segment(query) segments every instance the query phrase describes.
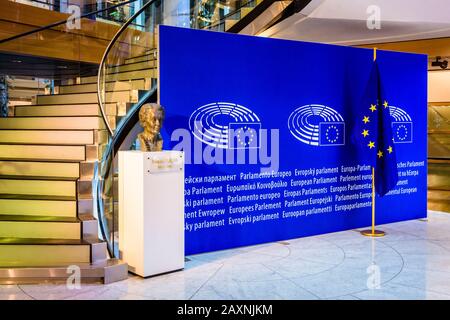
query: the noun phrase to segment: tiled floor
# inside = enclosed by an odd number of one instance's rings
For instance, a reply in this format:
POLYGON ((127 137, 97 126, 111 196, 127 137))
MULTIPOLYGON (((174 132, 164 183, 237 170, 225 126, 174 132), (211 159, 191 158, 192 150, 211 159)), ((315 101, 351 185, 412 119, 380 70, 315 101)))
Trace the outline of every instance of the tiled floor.
POLYGON ((285 243, 274 243, 191 256, 184 271, 147 279, 131 276, 128 280, 108 285, 82 285, 81 289, 68 290, 65 285, 36 285, 0 286, 0 299, 450 299, 450 213, 430 212, 428 221, 410 221, 386 225, 381 228, 388 233, 387 237, 375 239, 364 237, 354 230, 306 238, 290 240, 285 243), (372 288, 376 283, 379 278, 379 288, 372 288))

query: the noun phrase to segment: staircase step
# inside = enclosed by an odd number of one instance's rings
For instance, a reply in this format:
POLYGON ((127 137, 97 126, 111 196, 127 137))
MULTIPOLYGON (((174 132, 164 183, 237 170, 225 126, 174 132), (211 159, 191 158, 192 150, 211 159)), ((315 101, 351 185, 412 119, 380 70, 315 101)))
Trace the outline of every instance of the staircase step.
POLYGON ((242 7, 240 10, 240 17, 241 19, 249 13, 255 8, 253 7, 242 7))
MULTIPOLYGON (((113 91, 134 90, 143 90, 147 89, 145 86, 145 79, 137 79, 130 81, 115 81, 106 83, 106 91, 113 91)), ((97 92, 98 88, 96 83, 88 83, 90 84, 68 85, 63 85, 58 87, 59 94, 80 93, 97 92)))
POLYGON ((0 160, 21 160, 30 161, 51 160, 60 162, 61 161, 86 161, 86 146, 65 146, 43 145, 0 145, 0 160))
POLYGON ((157 61, 155 60, 146 60, 144 61, 128 63, 127 63, 115 66, 111 66, 107 68, 107 74, 114 73, 132 71, 142 70, 155 68, 157 65, 157 61))
MULTIPOLYGON (((73 275, 68 270, 69 265, 60 265, 62 266, 42 267, 20 267, 0 268, 0 284, 28 284, 41 283, 44 281, 67 283, 68 278, 73 275)), ((126 263, 117 259, 110 259, 90 264, 88 263, 79 263, 75 264, 80 268, 80 279, 82 283, 102 282, 106 284, 117 281, 128 279, 128 267, 126 263)))
POLYGON ((69 201, 67 200, 40 200, 32 199, 33 197, 28 198, 24 197, 21 198, 17 196, 13 198, 9 195, 0 195, 0 214, 9 215, 32 215, 40 216, 45 215, 59 217, 77 217, 77 203, 75 199, 69 201))
POLYGON ((15 179, 1 178, 0 176, 0 194, 20 195, 35 196, 50 196, 73 197, 75 198, 77 194, 77 185, 76 181, 50 180, 40 180, 37 178, 36 180, 24 179, 15 179))
POLYGON ((147 54, 139 56, 134 57, 132 58, 128 58, 124 60, 125 64, 140 62, 152 60, 156 60, 156 58, 154 54, 152 52, 151 54, 147 54))
MULTIPOLYGON (((156 69, 145 69, 147 70, 133 71, 125 72, 106 75, 106 77, 102 80, 108 82, 115 81, 126 81, 138 79, 148 79, 152 78, 157 79, 157 74, 156 69)), ((80 77, 80 83, 83 84, 93 83, 97 83, 97 76, 92 76, 88 77, 80 77)))
POLYGON ((92 215, 95 210, 94 209, 95 205, 96 206, 93 199, 78 199, 77 203, 78 205, 77 211, 78 209, 78 214, 88 214, 92 215))
POLYGON ((1 194, 0 192, 0 199, 29 200, 40 200, 61 201, 71 201, 76 200, 76 197, 72 196, 62 196, 52 195, 48 195, 20 194, 1 194))
MULTIPOLYGON (((78 117, 87 116, 95 116, 100 117, 101 115, 99 107, 97 103, 91 104, 79 104, 47 105, 38 105, 16 106, 15 109, 15 116, 38 117, 47 117, 56 116, 69 117, 74 116, 78 117)), ((105 109, 106 115, 115 116, 117 113, 117 103, 110 103, 105 105, 105 109)))
POLYGON ((230 28, 236 24, 239 20, 235 19, 225 19, 225 31, 229 30, 230 28))
POLYGON ((0 180, 6 180, 4 179, 11 180, 29 180, 50 181, 76 181, 79 179, 76 177, 56 176, 44 176, 28 175, 30 176, 22 175, 0 175, 0 180))
POLYGON ((38 267, 43 266, 47 267, 77 264, 83 263, 87 264, 91 262, 91 244, 82 239, 37 239, 13 238, 10 237, 6 238, 0 238, 0 267, 38 267))
MULTIPOLYGON (((68 104, 77 103, 77 104, 86 103, 93 104, 98 103, 98 97, 96 92, 92 92, 90 93, 77 93, 65 94, 43 95, 38 95, 36 100, 38 105, 68 104)), ((138 92, 137 90, 127 90, 123 91, 106 92, 105 100, 107 103, 116 102, 137 102, 138 92)))
MULTIPOLYGON (((0 215, 0 222, 43 222, 48 223, 46 222, 67 223, 74 223, 79 224, 80 220, 75 217, 67 217, 41 216, 18 215, 17 215, 0 215)), ((16 237, 19 238, 30 238, 34 239, 36 237, 16 237)), ((57 239, 65 239, 63 238, 54 238, 57 239)), ((4 232, 1 229, 0 232, 4 232)), ((79 239, 78 238, 73 239, 79 239)))
POLYGON ((64 145, 73 145, 94 144, 94 130, 60 131, 50 130, 0 130, 0 143, 7 144, 20 144, 27 143, 25 144, 64 145))
POLYGON ((158 69, 155 68, 151 69, 146 69, 130 71, 118 72, 111 72, 106 75, 106 80, 104 81, 126 81, 131 79, 148 78, 156 78, 157 76, 157 70, 158 69))
MULTIPOLYGON (((81 222, 82 228, 82 237, 83 239, 88 238, 93 238, 97 239, 98 237, 98 222, 92 215, 88 214, 78 214, 77 217, 81 222)), ((105 247, 104 253, 106 254, 107 248, 105 247)), ((105 254, 104 259, 107 259, 105 254)))
POLYGON ((79 163, 80 167, 79 174, 80 179, 84 179, 85 180, 89 179, 92 180, 94 176, 95 167, 97 162, 95 161, 84 161, 86 162, 81 162, 79 163))
POLYGON ((13 161, 0 161, 0 175, 19 176, 39 176, 54 177, 79 178, 80 174, 80 164, 71 162, 35 162, 13 161))
POLYGON ((77 184, 78 199, 92 199, 93 195, 92 184, 92 180, 90 179, 86 180, 79 180, 77 184))
POLYGON ((0 238, 6 238, 10 237, 19 238, 25 238, 64 239, 81 239, 81 221, 74 217, 64 217, 42 216, 16 215, 0 215, 0 238))
POLYGON ((0 118, 0 128, 5 129, 21 129, 28 130, 26 129, 69 130, 104 129, 105 127, 102 118, 93 116, 89 117, 18 117, 0 118))

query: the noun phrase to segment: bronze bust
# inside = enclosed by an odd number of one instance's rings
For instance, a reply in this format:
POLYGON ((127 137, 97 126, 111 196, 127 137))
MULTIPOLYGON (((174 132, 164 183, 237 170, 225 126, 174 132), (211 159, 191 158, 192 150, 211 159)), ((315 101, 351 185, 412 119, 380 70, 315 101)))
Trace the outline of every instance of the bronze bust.
POLYGON ((140 147, 141 151, 147 152, 158 151, 162 151, 163 140, 160 132, 164 118, 165 112, 162 106, 154 103, 149 103, 142 106, 139 112, 139 121, 141 126, 143 127, 144 131, 138 134, 138 139, 140 143, 140 147))

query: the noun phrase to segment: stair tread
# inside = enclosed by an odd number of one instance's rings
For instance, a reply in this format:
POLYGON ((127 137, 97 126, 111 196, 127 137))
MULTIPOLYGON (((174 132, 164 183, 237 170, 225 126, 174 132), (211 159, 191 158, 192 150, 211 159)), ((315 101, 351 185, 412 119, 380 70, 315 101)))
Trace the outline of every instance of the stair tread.
POLYGON ((0 237, 0 245, 89 245, 92 243, 82 239, 57 239, 35 238, 6 238, 0 237))
MULTIPOLYGON (((34 158, 4 158, 0 157, 0 160, 3 161, 8 161, 12 162, 16 161, 23 162, 46 162, 65 163, 75 163, 86 162, 89 160, 83 161, 78 160, 72 159, 74 160, 68 159, 58 159, 38 158, 40 159, 34 158)), ((13 144, 16 145, 22 145, 20 144, 13 144)))
POLYGON ((77 200, 75 196, 64 196, 44 195, 37 195, 17 194, 0 194, 0 199, 23 200, 47 200, 68 201, 73 201, 77 200))
MULTIPOLYGON (((57 116, 54 115, 50 116, 16 116, 12 117, 0 118, 1 119, 13 120, 14 119, 36 119, 40 120, 44 118, 75 118, 73 117, 82 118, 102 118, 101 116, 93 115, 89 115, 83 116, 85 115, 79 116, 68 116, 62 115, 64 116, 57 116)), ((77 129, 42 129, 45 130, 65 130, 74 131, 79 130, 77 129)), ((82 128, 84 129, 78 129, 84 131, 87 130, 98 130, 96 129, 90 129, 82 128)), ((15 129, 8 128, 4 128, 7 130, 13 130, 15 129)), ((30 128, 29 130, 40 130, 38 129, 30 128)), ((27 130, 29 129, 16 129, 19 130, 27 130)), ((41 105, 36 105, 37 108, 41 105)))
MULTIPOLYGON (((77 266, 79 266, 81 270, 86 269, 93 269, 109 267, 114 266, 125 264, 125 262, 116 258, 111 258, 109 259, 108 259, 96 262, 88 263, 78 263, 77 266)), ((19 267, 1 267, 0 265, 0 270, 4 269, 13 270, 35 269, 56 270, 61 270, 67 273, 67 266, 69 265, 65 265, 61 266, 51 266, 37 267, 31 266, 19 267)))
MULTIPOLYGON (((91 94, 97 94, 97 91, 92 91, 94 92, 82 92, 76 93, 78 92, 72 93, 66 93, 50 94, 36 95, 36 97, 48 97, 59 96, 72 95, 91 94)), ((124 92, 133 91, 130 89, 128 90, 120 90, 106 91, 106 93, 111 93, 124 92)), ((94 104, 92 103, 83 103, 86 104, 94 104)))
MULTIPOLYGON (((3 132, 9 131, 14 132, 20 131, 25 132, 54 133, 67 132, 71 133, 80 132, 87 132, 91 133, 94 131, 99 131, 96 129, 81 129, 77 130, 73 129, 35 129, 31 128, 33 129, 2 129, 2 133, 3 132)), ((18 118, 28 118, 30 117, 24 116, 15 116, 18 118)), ((53 117, 55 116, 50 116, 53 117)))
MULTIPOLYGON (((106 75, 111 75, 125 73, 129 73, 141 71, 157 69, 157 67, 148 67, 146 68, 139 69, 133 70, 129 70, 114 72, 107 72, 106 75)), ((116 81, 120 81, 122 80, 118 80, 116 81)))
POLYGON ((139 55, 124 59, 127 60, 134 59, 146 56, 152 56, 154 54, 154 50, 153 52, 148 52, 144 54, 139 55))
POLYGON ((48 216, 26 215, 10 215, 0 214, 0 221, 5 221, 26 222, 59 222, 76 223, 80 223, 80 219, 76 217, 68 217, 48 216))
MULTIPOLYGON (((69 106, 67 107, 83 105, 84 106, 98 106, 98 104, 94 103, 66 103, 62 104, 37 104, 25 105, 21 105, 15 106, 15 108, 32 107, 60 107, 69 106)), ((115 103, 111 103, 109 104, 113 104, 115 103)))
MULTIPOLYGON (((107 66, 107 69, 119 68, 119 67, 132 65, 135 64, 141 64, 146 63, 152 61, 156 61, 156 59, 149 59, 147 60, 135 62, 126 62, 122 64, 113 65, 107 66)), ((150 68, 155 68, 155 66, 154 66, 150 68)), ((119 81, 122 82, 124 81, 119 81)), ((145 67, 144 69, 146 69, 145 67)), ((140 70, 139 68, 138 70, 140 70)))
MULTIPOLYGON (((73 87, 86 85, 87 84, 83 84, 79 83, 80 84, 73 84, 59 85, 59 87, 73 87)), ((109 81, 104 81, 104 83, 115 83, 117 82, 128 83, 131 81, 119 80, 121 81, 113 80, 107 80, 109 81)), ((145 78, 141 78, 139 79, 132 79, 135 80, 145 80, 145 78)), ((111 91, 106 91, 109 92, 111 91)))
POLYGON ((59 177, 43 176, 39 176, 9 175, 0 175, 0 179, 9 180, 38 180, 65 181, 76 181, 80 178, 76 177, 59 177))

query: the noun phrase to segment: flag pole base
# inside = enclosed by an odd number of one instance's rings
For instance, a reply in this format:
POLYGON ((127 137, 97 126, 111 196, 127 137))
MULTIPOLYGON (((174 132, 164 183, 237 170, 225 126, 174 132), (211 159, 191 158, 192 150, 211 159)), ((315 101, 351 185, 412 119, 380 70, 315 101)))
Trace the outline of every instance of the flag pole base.
POLYGON ((372 229, 368 229, 360 232, 363 235, 369 237, 382 237, 386 235, 387 234, 383 231, 379 230, 374 230, 372 233, 372 229))

